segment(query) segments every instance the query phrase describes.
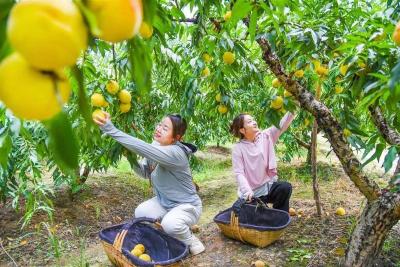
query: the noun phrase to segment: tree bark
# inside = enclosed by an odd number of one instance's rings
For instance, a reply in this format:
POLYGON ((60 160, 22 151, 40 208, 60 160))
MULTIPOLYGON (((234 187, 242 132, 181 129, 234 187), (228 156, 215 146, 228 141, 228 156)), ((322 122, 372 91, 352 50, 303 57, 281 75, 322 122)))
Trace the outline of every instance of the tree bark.
POLYGON ((391 145, 395 145, 400 146, 400 134, 398 133, 393 129, 389 126, 379 106, 370 106, 369 109, 372 119, 375 125, 376 125, 384 139, 391 145))
POLYGON ((357 225, 352 234, 346 253, 344 265, 353 267, 354 266, 372 266, 375 259, 378 257, 385 239, 390 230, 400 219, 400 194, 388 192, 377 200, 367 203, 367 206, 365 207, 357 225))
POLYGON ((306 163, 308 166, 311 166, 312 162, 312 152, 311 145, 307 152, 306 163))
POLYGON ((397 165, 394 172, 394 176, 398 175, 400 172, 400 158, 399 156, 397 163, 397 165))
POLYGON ((81 185, 85 183, 87 179, 90 172, 90 168, 87 166, 85 166, 81 175, 80 171, 80 167, 78 167, 76 171, 77 179, 77 184, 80 184, 81 185))
MULTIPOLYGON (((318 125, 316 120, 314 120, 311 137, 311 171, 313 183, 313 194, 316 205, 317 213, 318 216, 321 216, 322 214, 321 202, 320 197, 318 180, 317 173, 317 143, 318 125)), ((316 90, 316 99, 319 100, 321 92, 321 83, 318 83, 316 90)))
MULTIPOLYGON (((372 119, 375 125, 376 125, 386 142, 392 145, 400 146, 400 134, 395 130, 391 127, 390 127, 383 114, 379 106, 377 105, 375 106, 370 106, 369 109, 372 119)), ((400 173, 400 155, 399 153, 398 158, 397 165, 394 172, 393 177, 400 173)))

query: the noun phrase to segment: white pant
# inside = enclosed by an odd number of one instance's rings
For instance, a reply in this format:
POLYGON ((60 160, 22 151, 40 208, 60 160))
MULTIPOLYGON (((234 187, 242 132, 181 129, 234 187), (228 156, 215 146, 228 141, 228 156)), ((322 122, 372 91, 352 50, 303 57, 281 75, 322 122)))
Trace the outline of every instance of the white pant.
POLYGON ((135 210, 135 217, 146 217, 156 219, 162 219, 161 224, 165 232, 170 235, 180 240, 186 244, 190 246, 192 242, 192 235, 190 227, 198 222, 202 210, 202 206, 194 206, 190 204, 182 204, 168 211, 162 207, 156 197, 154 197, 140 204, 135 210))

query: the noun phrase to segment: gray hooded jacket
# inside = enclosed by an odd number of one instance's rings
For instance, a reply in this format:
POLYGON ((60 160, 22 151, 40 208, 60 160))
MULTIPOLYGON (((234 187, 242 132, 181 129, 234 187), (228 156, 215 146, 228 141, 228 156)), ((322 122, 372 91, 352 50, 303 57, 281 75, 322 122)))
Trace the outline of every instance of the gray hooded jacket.
MULTIPOLYGON (((169 210, 181 204, 191 204, 195 206, 201 206, 202 202, 196 191, 192 178, 189 162, 189 155, 193 153, 195 149, 189 145, 179 142, 166 146, 162 146, 155 144, 150 144, 129 135, 119 130, 113 125, 111 121, 107 121, 105 125, 101 127, 102 131, 114 139, 129 150, 151 161, 155 162, 155 167, 151 174, 151 179, 153 186, 153 190, 160 203, 165 209, 169 210)), ((148 168, 141 167, 143 177, 148 175, 148 168)))

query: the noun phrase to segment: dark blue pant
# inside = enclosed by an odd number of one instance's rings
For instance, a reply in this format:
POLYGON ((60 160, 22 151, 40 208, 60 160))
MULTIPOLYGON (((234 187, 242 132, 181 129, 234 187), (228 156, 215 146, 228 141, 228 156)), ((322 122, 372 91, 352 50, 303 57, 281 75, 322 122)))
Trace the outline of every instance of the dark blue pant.
MULTIPOLYGON (((265 203, 272 203, 274 209, 278 209, 283 210, 287 212, 289 211, 289 201, 292 191, 292 187, 290 183, 286 182, 274 182, 271 187, 269 192, 268 195, 262 196, 259 198, 265 203)), ((257 202, 253 201, 252 203, 254 204, 257 202)))

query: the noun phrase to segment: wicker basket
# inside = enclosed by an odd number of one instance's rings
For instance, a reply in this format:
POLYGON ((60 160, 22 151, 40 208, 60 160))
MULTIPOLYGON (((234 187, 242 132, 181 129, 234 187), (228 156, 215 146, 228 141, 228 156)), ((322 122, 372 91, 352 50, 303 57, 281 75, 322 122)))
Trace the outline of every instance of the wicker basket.
POLYGON ((183 258, 188 255, 188 247, 182 242, 168 235, 161 230, 161 226, 153 219, 145 218, 137 218, 128 223, 116 225, 102 230, 99 235, 105 251, 109 259, 115 266, 124 267, 140 266, 141 267, 172 266, 181 266, 183 258), (139 243, 143 244, 146 248, 146 253, 149 254, 153 261, 149 262, 144 261, 133 255, 130 252, 134 246, 139 243))
POLYGON ((258 247, 265 247, 277 240, 281 235, 290 222, 290 217, 287 212, 280 210, 267 208, 264 204, 258 205, 245 204, 241 199, 235 203, 234 206, 221 212, 214 217, 214 222, 217 224, 224 235, 230 238, 242 241, 242 242, 254 245, 258 247))

